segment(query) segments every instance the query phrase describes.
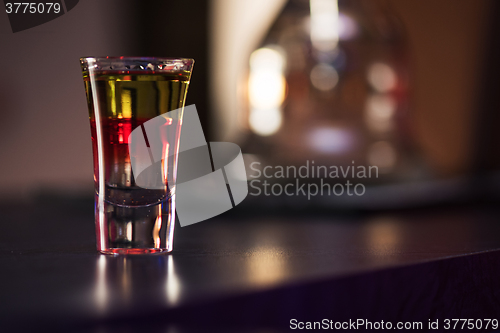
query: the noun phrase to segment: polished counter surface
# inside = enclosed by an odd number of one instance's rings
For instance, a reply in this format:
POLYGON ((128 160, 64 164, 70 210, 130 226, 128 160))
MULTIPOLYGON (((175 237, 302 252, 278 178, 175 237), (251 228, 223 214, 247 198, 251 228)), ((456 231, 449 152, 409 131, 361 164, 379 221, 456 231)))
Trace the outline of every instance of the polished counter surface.
POLYGON ((500 313, 500 241, 500 211, 491 205, 436 208, 424 210, 370 213, 299 212, 257 214, 258 209, 245 209, 187 227, 176 226, 174 248, 171 254, 131 256, 107 256, 96 253, 93 219, 93 204, 91 200, 72 198, 47 198, 24 204, 0 206, 0 325, 19 331, 35 328, 79 332, 141 331, 147 328, 168 332, 255 332, 286 332, 292 317, 310 321, 325 318, 340 320, 363 318, 374 320, 425 320, 447 316, 493 316, 500 313))

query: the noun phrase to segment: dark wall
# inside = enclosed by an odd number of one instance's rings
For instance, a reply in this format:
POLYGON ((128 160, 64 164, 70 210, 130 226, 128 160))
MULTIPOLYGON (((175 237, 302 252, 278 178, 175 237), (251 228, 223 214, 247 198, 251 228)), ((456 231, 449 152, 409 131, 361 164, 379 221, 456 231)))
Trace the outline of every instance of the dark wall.
POLYGON ((210 137, 208 122, 209 117, 207 88, 208 84, 208 25, 209 1, 192 0, 176 1, 154 0, 137 1, 129 0, 134 18, 131 22, 136 32, 134 47, 135 54, 143 56, 157 56, 195 58, 195 64, 186 102, 186 105, 195 104, 206 136, 210 137))
POLYGON ((490 16, 487 34, 487 40, 484 60, 481 64, 480 68, 482 69, 478 87, 478 95, 477 116, 474 131, 473 139, 475 148, 473 152, 471 164, 472 170, 477 176, 487 172, 500 170, 500 92, 500 20, 498 19, 500 14, 500 1, 494 1, 490 12, 490 16))

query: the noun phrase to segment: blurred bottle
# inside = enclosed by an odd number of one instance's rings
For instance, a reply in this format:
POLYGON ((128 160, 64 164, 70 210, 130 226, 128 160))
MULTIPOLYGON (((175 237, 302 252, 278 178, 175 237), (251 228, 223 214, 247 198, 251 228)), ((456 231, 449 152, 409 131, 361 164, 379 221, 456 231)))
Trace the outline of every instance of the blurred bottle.
POLYGON ((242 150, 253 154, 265 165, 304 165, 308 160, 316 165, 355 165, 377 166, 382 180, 415 178, 422 174, 422 167, 414 146, 408 110, 408 52, 403 27, 384 2, 369 0, 290 0, 272 26, 259 49, 255 50, 250 57, 247 95, 248 107, 246 116, 249 132, 242 150))

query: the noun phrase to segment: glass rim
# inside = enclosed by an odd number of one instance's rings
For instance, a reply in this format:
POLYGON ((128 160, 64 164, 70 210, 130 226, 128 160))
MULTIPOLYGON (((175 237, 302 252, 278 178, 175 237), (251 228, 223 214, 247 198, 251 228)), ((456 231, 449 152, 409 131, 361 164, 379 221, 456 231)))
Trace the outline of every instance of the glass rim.
POLYGON ((190 58, 161 57, 131 56, 107 56, 99 57, 89 56, 87 57, 81 57, 80 60, 81 67, 83 72, 108 71, 128 72, 129 71, 149 73, 162 73, 184 71, 191 72, 194 65, 194 59, 190 58))
POLYGON ((185 61, 194 62, 194 58, 172 57, 167 57, 147 56, 85 56, 80 58, 81 61, 89 61, 87 60, 102 61, 110 60, 119 61, 121 60, 126 61, 185 61))

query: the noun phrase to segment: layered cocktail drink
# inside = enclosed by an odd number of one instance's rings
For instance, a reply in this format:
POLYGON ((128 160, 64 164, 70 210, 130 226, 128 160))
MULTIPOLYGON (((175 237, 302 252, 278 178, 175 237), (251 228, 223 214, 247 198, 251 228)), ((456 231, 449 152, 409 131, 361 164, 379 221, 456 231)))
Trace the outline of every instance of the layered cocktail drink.
POLYGON ((177 161, 184 104, 194 61, 189 59, 130 57, 81 58, 81 62, 89 110, 94 162, 95 202, 95 217, 98 250, 103 253, 122 254, 168 252, 172 250, 173 233, 175 221, 175 184, 177 161), (162 185, 151 188, 145 188, 138 183, 132 167, 135 158, 139 158, 139 150, 147 151, 153 139, 156 145, 160 142, 162 154, 161 162, 154 166, 163 180, 162 185), (148 137, 144 124, 150 120, 159 116, 163 116, 160 127, 152 133, 157 137, 148 137), (145 147, 133 146, 129 141, 130 135, 134 130, 143 132, 145 147))

